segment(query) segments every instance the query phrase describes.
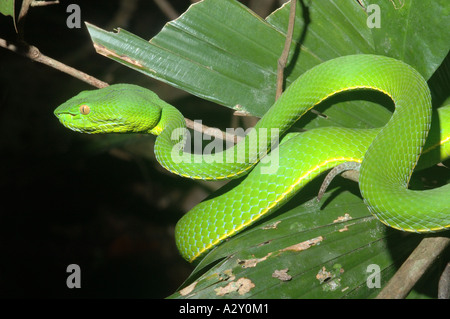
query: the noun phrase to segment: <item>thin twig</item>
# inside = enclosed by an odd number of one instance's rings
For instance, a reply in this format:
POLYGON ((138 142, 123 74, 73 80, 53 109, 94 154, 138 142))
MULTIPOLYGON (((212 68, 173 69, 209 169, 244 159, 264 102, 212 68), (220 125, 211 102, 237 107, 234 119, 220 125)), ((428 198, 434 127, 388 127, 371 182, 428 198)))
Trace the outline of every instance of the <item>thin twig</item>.
POLYGON ((34 0, 24 0, 22 3, 22 5, 19 13, 18 18, 19 21, 26 17, 29 9, 33 1, 34 0))
POLYGON ((35 0, 31 2, 31 6, 34 7, 39 7, 51 5, 59 4, 59 0, 49 1, 37 1, 35 0))
POLYGON ((220 129, 216 128, 212 128, 186 118, 185 117, 186 125, 189 128, 210 136, 221 139, 227 142, 232 143, 234 144, 239 142, 241 138, 241 137, 220 130, 220 129))
POLYGON ((30 59, 34 61, 39 62, 46 65, 63 72, 90 84, 98 88, 106 87, 108 84, 85 73, 76 69, 66 65, 45 55, 41 53, 37 47, 23 43, 19 45, 8 43, 5 39, 0 39, 0 46, 30 59))
POLYGON ((29 9, 33 0, 24 0, 22 3, 22 5, 18 16, 17 23, 17 30, 19 39, 22 40, 24 39, 23 31, 24 29, 25 20, 29 9))
POLYGON ((285 45, 282 53, 278 61, 277 73, 277 77, 276 100, 280 97, 283 92, 284 72, 289 54, 292 40, 294 27, 295 25, 296 3, 297 0, 291 0, 290 5, 289 22, 286 36, 285 45))
POLYGON ((438 286, 438 299, 450 299, 450 262, 448 262, 442 274, 441 274, 438 286))
POLYGON ((380 293, 377 297, 377 299, 401 299, 406 297, 416 283, 444 250, 450 243, 450 238, 444 237, 429 237, 423 239, 380 293))

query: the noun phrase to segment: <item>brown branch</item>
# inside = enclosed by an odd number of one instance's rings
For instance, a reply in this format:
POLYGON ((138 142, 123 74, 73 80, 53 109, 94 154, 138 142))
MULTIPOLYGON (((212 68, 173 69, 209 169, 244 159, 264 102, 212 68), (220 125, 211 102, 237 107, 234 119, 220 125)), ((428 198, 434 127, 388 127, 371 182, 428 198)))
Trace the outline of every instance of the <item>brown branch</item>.
POLYGON ((450 262, 448 262, 440 278, 438 286, 438 299, 450 299, 450 262))
POLYGON ((108 84, 85 73, 76 69, 66 65, 41 53, 37 47, 23 43, 19 44, 12 44, 3 39, 0 39, 0 46, 30 59, 34 61, 39 62, 46 65, 70 75, 94 86, 100 88, 107 86, 108 84))
POLYGON ((228 133, 220 130, 221 129, 216 128, 212 128, 205 125, 199 123, 195 123, 195 122, 189 119, 185 118, 186 124, 187 127, 202 133, 203 134, 218 138, 223 140, 234 144, 238 142, 241 138, 239 136, 228 133), (197 127, 200 126, 200 129, 197 127))
POLYGON ((18 18, 19 21, 23 19, 27 14, 30 7, 33 1, 34 0, 24 0, 22 3, 22 5, 19 13, 18 18))
POLYGON ((31 6, 34 7, 39 7, 51 5, 59 4, 59 0, 49 1, 38 1, 34 0, 31 2, 31 6))
POLYGON ((296 3, 297 0, 291 0, 290 5, 289 22, 286 36, 285 45, 282 53, 278 61, 277 74, 277 79, 276 100, 280 97, 283 92, 284 72, 289 54, 292 40, 294 27, 295 25, 296 3))
POLYGON ((423 239, 420 243, 384 288, 377 297, 377 299, 400 299, 405 298, 412 289, 416 283, 450 243, 450 238, 444 237, 429 237, 423 239))
POLYGON ((22 40, 24 39, 23 31, 24 29, 25 19, 28 13, 28 11, 30 7, 33 0, 24 0, 22 3, 22 5, 18 16, 17 25, 17 30, 19 39, 22 40))

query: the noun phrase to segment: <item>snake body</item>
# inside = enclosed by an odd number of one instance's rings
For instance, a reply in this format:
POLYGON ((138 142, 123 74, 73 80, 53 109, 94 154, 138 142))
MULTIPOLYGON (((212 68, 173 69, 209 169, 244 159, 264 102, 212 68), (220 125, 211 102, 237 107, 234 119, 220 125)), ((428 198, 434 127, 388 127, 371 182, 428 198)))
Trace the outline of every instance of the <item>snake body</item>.
MULTIPOLYGON (((422 152, 427 138, 432 119, 431 98, 427 83, 416 70, 403 62, 387 57, 371 55, 350 55, 327 61, 307 71, 292 83, 245 138, 233 147, 215 154, 193 154, 182 151, 185 139, 185 119, 177 109, 158 98, 155 93, 135 85, 118 84, 99 90, 82 92, 57 108, 55 114, 63 125, 73 130, 86 133, 133 132, 158 134, 155 144, 156 159, 168 170, 184 177, 208 180, 236 178, 251 173, 230 191, 202 202, 181 218, 176 227, 177 246, 185 259, 192 261, 219 243, 285 203, 308 182, 319 174, 341 163, 352 161, 361 163, 359 183, 361 194, 371 213, 386 225, 400 230, 414 232, 432 232, 448 229, 450 225, 450 184, 435 189, 420 191, 408 189, 409 180, 422 152), (282 134, 310 109, 329 97, 342 92, 362 89, 375 90, 388 95, 395 103, 395 110, 389 122, 381 129, 362 130, 341 128, 320 128, 305 132, 294 138, 288 138, 278 147, 276 143, 278 139, 277 129, 282 134), (278 161, 278 170, 267 174, 267 164, 257 164, 272 148, 269 158, 278 161)), ((440 124, 446 131, 440 139, 441 150, 449 134, 450 112, 442 110, 440 124)), ((444 158, 450 150, 445 149, 439 157, 444 158)))

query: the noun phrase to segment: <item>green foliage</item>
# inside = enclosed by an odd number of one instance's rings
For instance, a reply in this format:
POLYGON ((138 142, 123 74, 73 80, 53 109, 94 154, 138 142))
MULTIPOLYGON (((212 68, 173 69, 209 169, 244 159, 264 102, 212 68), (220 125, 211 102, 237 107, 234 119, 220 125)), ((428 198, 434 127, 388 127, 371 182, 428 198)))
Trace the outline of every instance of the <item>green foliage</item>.
MULTIPOLYGON (((381 284, 386 283, 421 237, 403 234, 386 228, 372 217, 360 198, 346 190, 359 191, 347 183, 339 181, 337 186, 328 193, 322 205, 318 205, 312 197, 318 188, 317 184, 299 194, 300 200, 260 223, 246 230, 215 249, 201 261, 184 286, 190 285, 188 289, 170 296, 199 298, 214 297, 296 298, 303 297, 328 298, 369 298, 378 295, 379 288, 370 288, 367 282, 369 265, 375 264, 380 267, 381 284), (280 270, 289 276, 283 278, 277 275, 280 270)), ((235 0, 218 1, 205 0, 193 6, 179 18, 167 24, 159 34, 148 42, 124 30, 107 32, 92 25, 88 28, 98 52, 143 73, 213 102, 261 117, 274 102, 277 61, 282 51, 288 22, 289 5, 284 6, 263 20, 235 0)), ((310 68, 324 61, 343 55, 365 53, 387 55, 404 61, 413 66, 428 80, 435 73, 430 82, 432 92, 438 93, 442 102, 448 95, 448 62, 438 69, 448 54, 450 39, 450 6, 447 0, 431 1, 372 1, 379 6, 380 28, 370 28, 367 22, 372 16, 356 1, 332 1, 299 2, 296 18, 296 27, 286 75, 286 86, 310 68), (433 79, 445 79, 444 83, 433 79), (431 85, 439 82, 439 87, 431 85)), ((354 94, 346 102, 338 99, 319 108, 326 118, 310 116, 300 122, 302 127, 337 126, 366 128, 381 126, 389 119, 390 111, 377 103, 379 99, 354 94)), ((370 5, 365 1, 361 2, 366 7, 370 5)))

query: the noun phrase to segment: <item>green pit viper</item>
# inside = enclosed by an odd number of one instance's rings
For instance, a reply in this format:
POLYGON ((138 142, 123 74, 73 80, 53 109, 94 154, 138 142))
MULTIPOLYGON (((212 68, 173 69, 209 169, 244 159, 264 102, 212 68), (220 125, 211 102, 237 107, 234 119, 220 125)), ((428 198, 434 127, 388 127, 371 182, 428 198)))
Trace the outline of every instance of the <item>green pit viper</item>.
POLYGON ((183 150, 185 135, 185 119, 177 109, 162 100, 154 93, 141 87, 129 84, 117 84, 98 90, 82 92, 57 108, 55 114, 63 125, 73 130, 86 133, 138 132, 158 135, 155 144, 155 155, 161 165, 175 174, 194 179, 212 180, 236 178, 249 173, 245 179, 230 191, 200 203, 180 219, 176 227, 176 242, 182 256, 188 261, 192 261, 223 241, 285 203, 307 183, 318 175, 341 163, 360 162, 359 186, 361 194, 370 212, 383 223, 396 229, 412 232, 434 232, 450 228, 450 184, 430 190, 409 190, 408 185, 412 173, 418 164, 424 166, 433 157, 439 161, 450 155, 450 107, 439 109, 439 118, 435 115, 434 120, 439 120, 440 130, 436 143, 426 143, 432 119, 431 97, 427 83, 417 71, 403 62, 387 57, 372 55, 350 55, 327 61, 307 71, 294 81, 258 122, 250 134, 234 146, 215 154, 192 154, 183 150), (379 91, 389 96, 395 104, 394 114, 386 125, 378 129, 352 129, 335 127, 317 128, 283 140, 280 147, 275 146, 278 140, 277 129, 282 134, 310 109, 324 100, 340 92, 365 89, 379 91), (264 172, 267 164, 258 163, 272 148, 271 157, 277 149, 278 170, 271 173, 264 172), (439 156, 427 156, 437 151, 439 156))

